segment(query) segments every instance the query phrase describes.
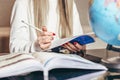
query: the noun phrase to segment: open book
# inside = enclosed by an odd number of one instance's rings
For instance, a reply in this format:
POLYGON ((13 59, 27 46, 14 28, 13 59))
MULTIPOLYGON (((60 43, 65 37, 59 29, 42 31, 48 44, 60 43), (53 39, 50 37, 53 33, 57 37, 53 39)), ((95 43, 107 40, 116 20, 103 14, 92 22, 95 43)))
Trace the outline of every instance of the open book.
POLYGON ((19 75, 35 71, 43 71, 44 76, 44 80, 48 80, 48 75, 50 70, 55 69, 67 68, 68 69, 75 69, 92 70, 99 70, 103 71, 107 70, 107 68, 100 64, 92 62, 81 57, 77 55, 73 54, 62 54, 50 52, 49 53, 47 52, 38 52, 40 53, 36 53, 22 54, 11 54, 0 56, 0 78, 6 77, 19 75))

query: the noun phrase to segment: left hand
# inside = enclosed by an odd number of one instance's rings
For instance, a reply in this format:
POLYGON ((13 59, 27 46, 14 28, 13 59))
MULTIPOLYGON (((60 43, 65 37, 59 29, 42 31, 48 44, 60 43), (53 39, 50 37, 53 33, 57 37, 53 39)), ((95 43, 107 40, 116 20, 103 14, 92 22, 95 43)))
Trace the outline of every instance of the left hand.
POLYGON ((86 46, 84 45, 80 45, 79 43, 75 42, 73 44, 71 43, 67 43, 62 46, 67 49, 72 53, 78 53, 82 50, 85 51, 86 50, 86 46))

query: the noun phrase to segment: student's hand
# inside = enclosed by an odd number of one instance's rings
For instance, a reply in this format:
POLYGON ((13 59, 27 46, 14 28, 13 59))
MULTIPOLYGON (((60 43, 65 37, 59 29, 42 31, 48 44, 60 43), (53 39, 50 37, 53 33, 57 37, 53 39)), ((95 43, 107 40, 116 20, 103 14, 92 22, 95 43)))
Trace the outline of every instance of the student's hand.
MULTIPOLYGON (((86 46, 84 45, 80 45, 79 43, 75 42, 73 44, 71 43, 67 43, 62 46, 67 49, 72 53, 79 54, 80 54, 80 52, 85 51, 86 50, 86 46)), ((81 53, 81 55, 82 54, 84 53, 81 53)))
POLYGON ((44 32, 40 32, 40 34, 38 36, 36 43, 42 50, 45 50, 49 48, 51 44, 51 41, 55 38, 52 36, 55 36, 55 33, 49 32, 48 32, 46 27, 42 27, 42 31, 44 32))

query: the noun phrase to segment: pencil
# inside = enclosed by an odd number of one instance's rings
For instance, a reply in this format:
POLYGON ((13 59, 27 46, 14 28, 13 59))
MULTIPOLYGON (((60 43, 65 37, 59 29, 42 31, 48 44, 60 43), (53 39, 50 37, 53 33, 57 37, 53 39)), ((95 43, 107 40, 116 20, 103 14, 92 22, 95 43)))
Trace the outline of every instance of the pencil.
POLYGON ((25 22, 26 21, 21 20, 21 22, 37 30, 41 32, 43 31, 37 27, 34 26, 25 22))

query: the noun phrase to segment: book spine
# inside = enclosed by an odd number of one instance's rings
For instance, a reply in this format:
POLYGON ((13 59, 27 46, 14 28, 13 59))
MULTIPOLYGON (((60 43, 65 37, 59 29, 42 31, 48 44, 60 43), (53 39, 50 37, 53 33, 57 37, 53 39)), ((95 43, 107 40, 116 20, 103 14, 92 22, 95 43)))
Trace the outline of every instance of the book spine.
POLYGON ((45 80, 49 80, 49 78, 48 73, 49 75, 48 70, 44 69, 43 73, 44 79, 45 80))

